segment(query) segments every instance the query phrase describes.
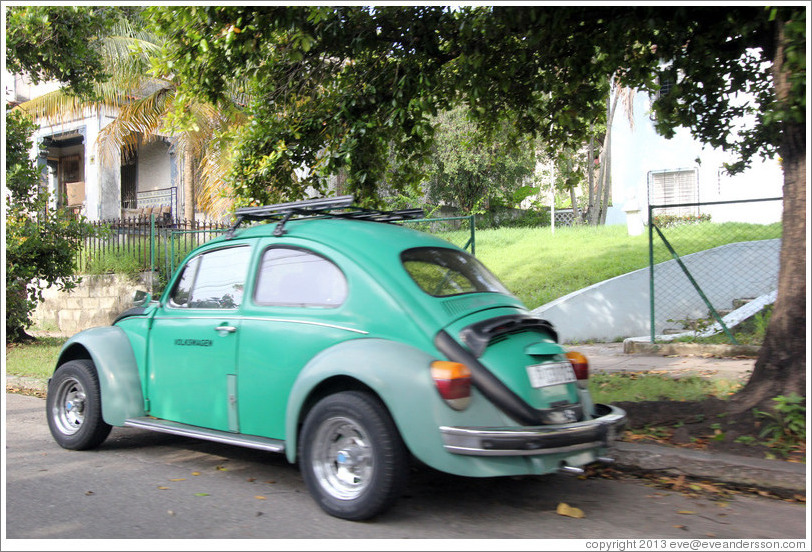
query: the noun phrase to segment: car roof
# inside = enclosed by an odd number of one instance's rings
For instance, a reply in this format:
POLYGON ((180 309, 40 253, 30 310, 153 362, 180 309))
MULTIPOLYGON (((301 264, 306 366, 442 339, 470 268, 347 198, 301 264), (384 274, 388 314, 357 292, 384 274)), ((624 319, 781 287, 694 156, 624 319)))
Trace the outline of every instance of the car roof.
MULTIPOLYGON (((326 216, 322 217, 290 220, 285 223, 283 235, 278 237, 281 244, 288 237, 315 241, 332 247, 348 254, 360 254, 364 256, 374 256, 383 252, 401 251, 416 247, 448 247, 458 249, 455 245, 441 238, 397 224, 326 216)), ((238 230, 234 234, 233 239, 244 239, 273 237, 278 223, 273 222, 266 224, 260 224, 238 230)), ((227 236, 216 240, 227 242, 231 239, 227 236)))

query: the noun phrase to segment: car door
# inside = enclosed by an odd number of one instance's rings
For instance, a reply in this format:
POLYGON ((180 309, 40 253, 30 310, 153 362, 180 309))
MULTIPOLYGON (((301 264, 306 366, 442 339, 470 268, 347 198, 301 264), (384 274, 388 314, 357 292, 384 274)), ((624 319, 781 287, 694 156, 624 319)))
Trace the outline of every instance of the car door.
POLYGON ((325 256, 304 247, 273 245, 259 255, 258 268, 251 300, 247 300, 239 346, 239 413, 242 433, 285 439, 285 415, 289 393, 301 369, 318 353, 340 342, 365 336, 366 332, 346 304, 349 290, 346 276, 334 262, 325 256))
POLYGON ((202 427, 228 431, 239 431, 236 400, 236 386, 237 370, 236 358, 241 322, 240 311, 250 260, 251 246, 239 245, 206 251, 188 260, 167 299, 155 315, 149 339, 149 376, 147 388, 149 414, 155 417, 202 427))

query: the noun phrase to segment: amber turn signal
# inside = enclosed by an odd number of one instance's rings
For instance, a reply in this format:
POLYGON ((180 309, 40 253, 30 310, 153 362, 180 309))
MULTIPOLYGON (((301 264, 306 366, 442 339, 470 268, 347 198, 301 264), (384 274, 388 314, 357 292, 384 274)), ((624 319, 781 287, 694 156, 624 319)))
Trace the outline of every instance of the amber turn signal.
POLYGON ((451 407, 457 410, 461 410, 467 407, 470 401, 471 389, 471 373, 469 369, 466 365, 460 363, 447 361, 436 361, 431 364, 431 374, 440 395, 451 407))

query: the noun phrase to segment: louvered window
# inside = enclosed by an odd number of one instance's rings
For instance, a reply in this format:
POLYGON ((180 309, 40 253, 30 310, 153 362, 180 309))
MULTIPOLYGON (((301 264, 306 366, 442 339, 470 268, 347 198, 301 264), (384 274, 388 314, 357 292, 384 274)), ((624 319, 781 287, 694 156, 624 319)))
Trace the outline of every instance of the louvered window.
MULTIPOLYGON (((649 204, 661 206, 695 203, 699 201, 697 169, 680 169, 676 170, 650 171, 649 176, 649 204)), ((698 214, 698 206, 674 207, 657 212, 661 214, 669 214, 682 216, 698 214)))

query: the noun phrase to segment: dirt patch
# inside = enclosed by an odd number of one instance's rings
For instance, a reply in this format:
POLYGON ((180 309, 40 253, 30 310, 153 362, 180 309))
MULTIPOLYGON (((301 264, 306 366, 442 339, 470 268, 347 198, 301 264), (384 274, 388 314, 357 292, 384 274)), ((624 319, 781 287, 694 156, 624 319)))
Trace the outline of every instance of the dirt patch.
POLYGON ((801 445, 792 450, 781 450, 767 445, 767 440, 761 434, 764 427, 764 421, 755 417, 752 412, 732 415, 728 412, 726 401, 710 398, 705 400, 688 402, 666 401, 617 402, 615 405, 626 410, 630 423, 623 440, 639 442, 655 442, 659 444, 744 456, 801 462, 805 462, 805 446, 801 445))

